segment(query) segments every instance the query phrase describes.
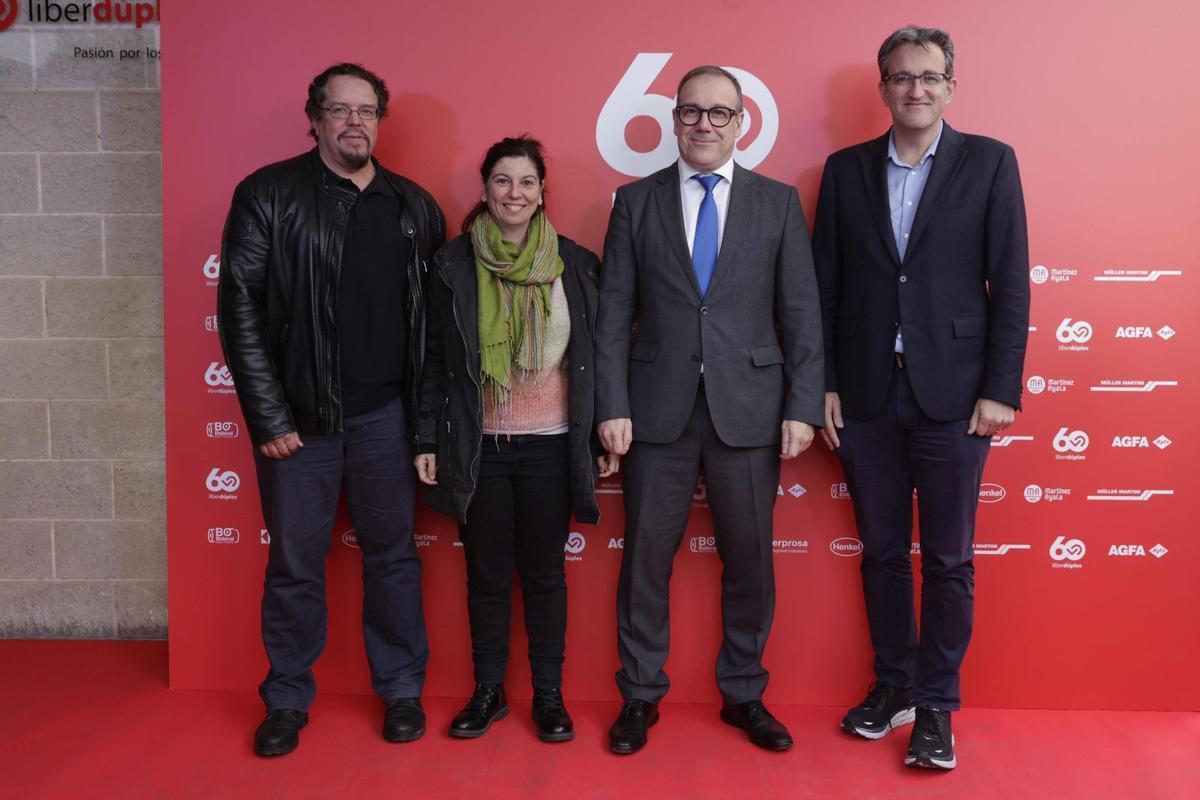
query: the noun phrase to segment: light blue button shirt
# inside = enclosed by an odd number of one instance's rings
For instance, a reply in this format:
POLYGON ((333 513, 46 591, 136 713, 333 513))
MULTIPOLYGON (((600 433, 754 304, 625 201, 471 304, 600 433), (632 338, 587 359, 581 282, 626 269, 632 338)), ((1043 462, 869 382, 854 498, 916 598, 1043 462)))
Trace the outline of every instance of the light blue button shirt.
MULTIPOLYGON (((917 209, 929 176, 943 129, 939 123, 939 130, 934 140, 916 166, 911 166, 901 161, 895 148, 893 134, 889 134, 888 144, 887 177, 891 224, 901 262, 905 259, 907 247, 917 209)), ((895 346, 896 352, 903 352, 902 332, 898 331, 895 346)))

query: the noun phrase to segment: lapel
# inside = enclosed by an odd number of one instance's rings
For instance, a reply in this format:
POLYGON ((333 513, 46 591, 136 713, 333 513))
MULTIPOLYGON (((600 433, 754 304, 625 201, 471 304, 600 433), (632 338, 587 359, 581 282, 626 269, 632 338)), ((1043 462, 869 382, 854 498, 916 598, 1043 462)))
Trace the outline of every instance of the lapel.
POLYGON ((937 152, 933 157, 932 169, 918 205, 905 256, 910 258, 923 232, 934 213, 949 184, 961 166, 966 153, 965 138, 943 121, 943 129, 937 152))
POLYGON ((700 288, 693 266, 686 239, 680 192, 678 167, 676 163, 656 174, 657 185, 653 189, 656 204, 664 229, 664 233, 676 257, 678 264, 697 296, 701 296, 700 288))
POLYGON ((900 259, 892 228, 887 183, 887 153, 888 133, 867 143, 859 151, 859 157, 869 205, 879 233, 895 265, 899 267, 900 259))
POLYGON ((731 190, 718 258, 709 287, 708 294, 712 294, 724 276, 731 271, 752 215, 751 206, 756 196, 756 187, 757 175, 751 171, 743 168, 735 162, 731 190))

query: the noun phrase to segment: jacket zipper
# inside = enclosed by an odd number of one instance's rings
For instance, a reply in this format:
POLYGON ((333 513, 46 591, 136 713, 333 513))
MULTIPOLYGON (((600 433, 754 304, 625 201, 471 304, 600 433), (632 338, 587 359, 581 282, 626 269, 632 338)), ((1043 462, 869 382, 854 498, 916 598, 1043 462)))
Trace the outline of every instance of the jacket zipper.
MULTIPOLYGON (((467 348, 467 342, 464 329, 459 316, 453 289, 446 277, 443 270, 439 270, 439 276, 451 294, 451 305, 456 327, 464 346, 464 352, 467 348)), ((476 442, 473 457, 469 469, 471 480, 471 490, 466 499, 465 507, 469 507, 474 494, 478 478, 478 465, 481 455, 481 439, 476 442)), ((478 408, 482 414, 483 405, 482 388, 477 376, 471 373, 468 359, 466 370, 477 391, 478 408)), ((447 416, 448 434, 449 432, 449 420, 447 416)))

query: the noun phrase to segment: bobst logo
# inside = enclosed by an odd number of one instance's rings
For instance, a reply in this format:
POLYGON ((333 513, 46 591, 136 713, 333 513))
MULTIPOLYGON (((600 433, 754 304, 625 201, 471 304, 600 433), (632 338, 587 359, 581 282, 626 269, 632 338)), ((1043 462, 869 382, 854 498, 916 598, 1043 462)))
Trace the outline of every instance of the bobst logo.
MULTIPOLYGON (((633 177, 647 176, 673 162, 678 158, 677 144, 673 131, 675 99, 648 91, 672 57, 673 53, 638 53, 600 110, 596 124, 596 145, 601 156, 614 170, 633 177), (634 150, 626 139, 626 131, 632 121, 642 117, 651 119, 659 128, 657 141, 651 149, 634 150)), ((751 170, 761 163, 771 151, 778 135, 779 115, 775 99, 766 85, 753 73, 734 67, 726 67, 740 82, 744 97, 752 101, 762 119, 755 119, 753 110, 746 108, 738 141, 749 139, 750 145, 736 150, 737 163, 751 170)))
POLYGON ((230 438, 238 438, 240 434, 240 428, 237 423, 230 421, 214 421, 206 423, 205 429, 207 438, 229 439, 230 438))
POLYGON ((835 555, 843 557, 851 557, 859 555, 862 552, 863 546, 861 541, 855 538, 849 537, 842 537, 832 541, 829 546, 831 552, 835 555))
POLYGON ((1006 491, 1003 486, 993 483, 983 483, 980 488, 979 501, 983 503, 995 503, 1004 499, 1006 495, 1006 491))
POLYGON ((833 499, 840 500, 850 499, 850 494, 847 483, 843 482, 831 483, 830 494, 833 499))
POLYGON ((237 544, 240 540, 240 531, 236 528, 209 528, 207 532, 207 539, 209 543, 217 544, 230 543, 237 544))

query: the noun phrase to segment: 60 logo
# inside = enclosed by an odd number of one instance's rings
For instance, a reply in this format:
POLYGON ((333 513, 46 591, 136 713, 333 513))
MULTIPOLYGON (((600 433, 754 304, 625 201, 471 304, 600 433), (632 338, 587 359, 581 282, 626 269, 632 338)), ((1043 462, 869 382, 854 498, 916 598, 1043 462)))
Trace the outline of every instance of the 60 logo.
POLYGON ((1062 427, 1053 438, 1053 448, 1060 453, 1072 452, 1079 453, 1087 450, 1090 440, 1086 432, 1079 430, 1070 430, 1066 427, 1062 427))
MULTIPOLYGON (((673 53, 638 53, 604 104, 597 119, 596 140, 598 150, 606 162, 617 171, 633 177, 644 177, 668 165, 679 156, 673 132, 673 118, 674 98, 647 92, 672 57, 673 53), (642 116, 649 117, 657 122, 661 130, 659 143, 652 151, 644 153, 633 150, 626 141, 625 132, 629 121, 642 116)), ((740 81, 744 96, 753 99, 762 115, 757 135, 748 147, 737 150, 737 163, 751 170, 762 162, 770 152, 778 136, 779 116, 775 99, 765 84, 756 76, 745 70, 733 67, 724 67, 740 81)), ((744 115, 739 141, 754 129, 755 121, 748 109, 744 115)))
POLYGON ((1068 539, 1064 536, 1058 536, 1050 547, 1049 554, 1054 561, 1080 561, 1086 553, 1086 546, 1084 542, 1077 538, 1068 539))
POLYGON ((240 486, 240 477, 234 470, 222 470, 218 467, 212 468, 206 479, 206 487, 209 491, 214 493, 227 492, 235 492, 240 486))

